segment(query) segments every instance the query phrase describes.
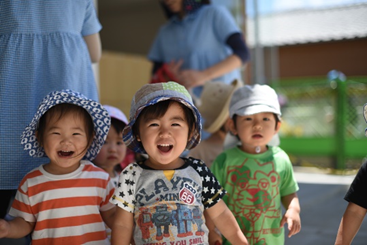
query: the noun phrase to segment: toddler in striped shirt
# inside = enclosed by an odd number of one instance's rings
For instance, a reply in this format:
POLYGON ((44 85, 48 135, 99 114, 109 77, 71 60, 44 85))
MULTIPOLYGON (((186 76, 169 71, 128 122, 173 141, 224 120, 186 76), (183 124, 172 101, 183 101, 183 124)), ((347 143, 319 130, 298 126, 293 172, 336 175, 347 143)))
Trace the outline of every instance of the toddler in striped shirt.
POLYGON ((89 99, 80 93, 69 90, 53 91, 46 96, 40 104, 34 117, 23 133, 21 143, 29 154, 34 157, 48 157, 49 162, 34 169, 27 174, 20 183, 16 196, 9 213, 14 218, 8 221, 0 219, 0 237, 15 238, 21 238, 32 232, 32 244, 109 244, 104 223, 111 227, 115 208, 109 201, 115 189, 108 173, 97 167, 91 162, 96 156, 104 143, 110 126, 110 116, 104 107, 97 102, 89 99))

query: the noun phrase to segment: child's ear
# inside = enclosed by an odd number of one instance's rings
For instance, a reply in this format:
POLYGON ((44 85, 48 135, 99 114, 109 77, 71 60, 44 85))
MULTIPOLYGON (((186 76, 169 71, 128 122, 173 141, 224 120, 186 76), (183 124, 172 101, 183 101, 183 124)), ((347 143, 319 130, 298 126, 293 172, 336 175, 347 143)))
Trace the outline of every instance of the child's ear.
POLYGON ((234 120, 231 118, 230 118, 227 123, 228 125, 229 130, 232 135, 237 135, 237 129, 236 129, 234 120))
POLYGON ((279 129, 280 131, 281 121, 278 121, 276 126, 275 129, 275 133, 274 134, 278 133, 279 129))
POLYGON ((232 119, 228 117, 224 124, 224 129, 226 133, 230 131, 230 122, 232 119))
POLYGON ((139 135, 136 135, 136 139, 139 143, 141 140, 139 135))

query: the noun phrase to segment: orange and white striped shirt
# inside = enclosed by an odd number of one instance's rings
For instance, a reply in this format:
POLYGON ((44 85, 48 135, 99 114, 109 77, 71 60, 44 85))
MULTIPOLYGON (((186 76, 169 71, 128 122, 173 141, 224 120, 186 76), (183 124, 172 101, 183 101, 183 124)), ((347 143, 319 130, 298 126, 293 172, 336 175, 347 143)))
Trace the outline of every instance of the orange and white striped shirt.
POLYGON ((114 187, 107 173, 90 162, 82 160, 79 168, 75 171, 69 174, 61 175, 54 175, 49 173, 44 170, 43 166, 38 167, 27 174, 20 183, 15 199, 9 212, 11 216, 24 218, 27 222, 36 222, 34 230, 32 234, 32 245, 45 244, 65 245, 66 244, 109 244, 100 211, 107 211, 115 206, 108 201, 114 192, 114 187))

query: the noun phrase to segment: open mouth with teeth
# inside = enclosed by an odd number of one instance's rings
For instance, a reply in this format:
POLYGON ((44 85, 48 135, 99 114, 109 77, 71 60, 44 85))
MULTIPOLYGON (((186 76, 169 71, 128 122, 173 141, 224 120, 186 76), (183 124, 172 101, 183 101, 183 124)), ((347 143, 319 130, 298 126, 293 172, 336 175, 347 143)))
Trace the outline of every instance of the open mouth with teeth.
POLYGON ((167 144, 161 144, 157 146, 160 151, 165 152, 169 152, 173 147, 173 145, 167 144))
POLYGON ((62 157, 69 157, 73 155, 75 153, 72 151, 58 151, 58 155, 62 157))

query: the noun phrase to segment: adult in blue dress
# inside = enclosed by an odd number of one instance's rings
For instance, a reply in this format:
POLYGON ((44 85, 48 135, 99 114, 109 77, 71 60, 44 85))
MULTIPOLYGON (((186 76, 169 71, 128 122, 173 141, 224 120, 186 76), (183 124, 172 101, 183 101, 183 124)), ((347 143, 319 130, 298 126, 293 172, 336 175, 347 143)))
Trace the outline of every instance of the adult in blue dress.
POLYGON ((98 94, 91 63, 99 61, 101 54, 101 45, 99 37, 101 26, 97 18, 92 0, 58 0, 48 1, 44 0, 26 1, 2 0, 0 4, 0 103, 1 107, 0 126, 0 193, 1 199, 0 218, 4 217, 12 192, 18 187, 19 183, 25 174, 40 164, 47 162, 45 158, 32 158, 23 149, 20 141, 21 133, 36 111, 38 105, 43 97, 53 90, 70 89, 80 92, 91 99, 98 100, 98 94))

